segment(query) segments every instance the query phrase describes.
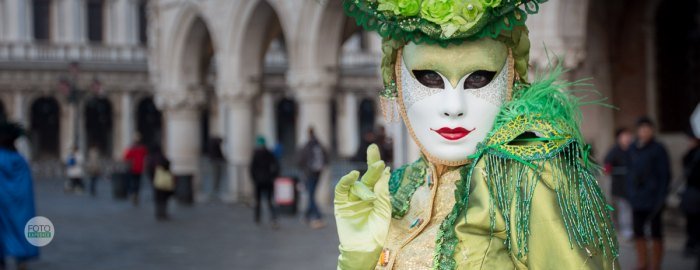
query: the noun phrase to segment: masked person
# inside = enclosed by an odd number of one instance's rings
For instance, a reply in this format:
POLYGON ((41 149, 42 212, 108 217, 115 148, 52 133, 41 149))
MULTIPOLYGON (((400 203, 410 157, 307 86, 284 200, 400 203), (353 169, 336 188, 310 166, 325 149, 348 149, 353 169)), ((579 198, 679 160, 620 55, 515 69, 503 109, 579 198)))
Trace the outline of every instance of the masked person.
POLYGON ((382 76, 386 87, 382 92, 382 107, 387 115, 400 115, 414 141, 421 149, 421 159, 391 171, 383 162, 375 144, 367 149, 367 172, 361 177, 355 170, 340 179, 335 192, 335 214, 340 243, 338 269, 619 269, 617 241, 610 219, 610 210, 596 182, 595 173, 598 167, 589 159, 590 147, 584 143, 579 127, 580 117, 579 100, 564 90, 574 84, 558 80, 562 72, 560 67, 553 68, 548 75, 529 82, 527 74, 529 49, 528 31, 525 25, 526 16, 537 12, 541 1, 445 0, 349 0, 344 2, 345 11, 367 30, 377 30, 383 38, 382 76))

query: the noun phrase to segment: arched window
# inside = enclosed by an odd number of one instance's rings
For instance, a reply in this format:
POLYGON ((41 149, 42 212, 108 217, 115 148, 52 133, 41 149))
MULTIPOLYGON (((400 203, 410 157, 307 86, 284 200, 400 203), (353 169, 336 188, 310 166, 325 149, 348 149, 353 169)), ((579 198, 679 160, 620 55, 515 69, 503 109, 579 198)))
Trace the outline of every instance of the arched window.
POLYGON ((58 134, 60 134, 60 108, 56 99, 52 97, 41 97, 36 99, 31 106, 30 127, 30 136, 34 152, 34 156, 38 159, 49 158, 59 158, 59 138, 58 134))
POLYGON ((136 115, 137 125, 137 131, 141 137, 141 141, 146 145, 150 147, 156 145, 160 146, 162 144, 161 140, 162 130, 162 114, 155 105, 152 97, 142 99, 139 103, 138 102, 136 115))
POLYGON ((33 33, 35 41, 48 41, 50 38, 50 12, 51 0, 34 0, 32 8, 33 24, 33 33))
POLYGON ((87 0, 87 28, 88 40, 91 42, 102 42, 104 37, 103 38, 104 18, 104 0, 87 0))
POLYGON ((87 138, 87 145, 91 148, 95 147, 103 154, 109 156, 112 152, 112 125, 112 107, 110 101, 105 98, 94 97, 88 100, 85 106, 84 117, 85 115, 85 127, 87 138))

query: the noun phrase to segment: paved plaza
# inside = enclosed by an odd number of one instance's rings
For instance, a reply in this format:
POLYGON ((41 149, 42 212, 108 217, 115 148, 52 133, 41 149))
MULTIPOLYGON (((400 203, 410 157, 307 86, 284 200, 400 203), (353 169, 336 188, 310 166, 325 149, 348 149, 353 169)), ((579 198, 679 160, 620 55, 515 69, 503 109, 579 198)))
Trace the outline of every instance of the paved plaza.
MULTIPOLYGON (((165 270, 214 269, 334 269, 337 252, 337 237, 333 224, 321 230, 312 230, 302 224, 298 217, 286 217, 281 219, 281 229, 275 231, 268 226, 256 227, 252 221, 252 210, 244 205, 230 205, 218 202, 200 203, 190 207, 171 205, 172 220, 168 222, 155 222, 148 192, 144 192, 141 206, 135 207, 125 201, 113 201, 107 183, 102 182, 99 198, 63 194, 61 180, 48 181, 42 180, 36 183, 38 213, 52 220, 56 228, 56 234, 52 243, 42 249, 41 259, 31 264, 30 269, 53 270, 116 270, 161 269, 165 270)), ((666 263, 664 269, 693 269, 694 261, 683 258, 680 251, 683 239, 677 230, 668 232, 666 263)), ((622 242, 621 261, 624 269, 632 269, 634 260, 633 243, 622 242)))

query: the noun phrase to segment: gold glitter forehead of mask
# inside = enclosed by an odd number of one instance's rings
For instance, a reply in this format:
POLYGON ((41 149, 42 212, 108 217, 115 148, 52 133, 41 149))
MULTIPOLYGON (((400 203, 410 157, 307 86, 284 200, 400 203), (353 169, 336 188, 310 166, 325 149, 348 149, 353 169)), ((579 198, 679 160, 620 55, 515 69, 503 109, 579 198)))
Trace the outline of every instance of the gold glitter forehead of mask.
POLYGON ((439 73, 446 77, 453 86, 464 76, 477 70, 499 71, 502 67, 509 53, 507 46, 501 42, 491 39, 487 38, 446 47, 442 47, 437 45, 416 44, 412 43, 407 44, 402 50, 402 59, 405 63, 409 71, 416 70, 431 70, 439 73))

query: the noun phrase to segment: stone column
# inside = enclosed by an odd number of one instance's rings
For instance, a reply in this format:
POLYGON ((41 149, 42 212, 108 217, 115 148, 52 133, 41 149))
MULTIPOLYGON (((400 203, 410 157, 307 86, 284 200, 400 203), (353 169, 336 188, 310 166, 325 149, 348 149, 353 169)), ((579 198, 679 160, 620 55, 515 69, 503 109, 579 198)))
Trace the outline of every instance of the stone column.
POLYGON ((358 131, 359 127, 358 110, 358 101, 355 93, 351 92, 347 92, 343 94, 338 107, 338 120, 337 131, 336 133, 338 137, 338 149, 340 157, 352 157, 357 152, 359 145, 358 131))
MULTIPOLYGON (((21 90, 14 93, 12 104, 12 111, 7 113, 10 113, 10 118, 20 124, 26 130, 30 129, 28 117, 28 111, 26 103, 26 98, 21 90)), ((16 144, 19 152, 28 160, 32 160, 31 150, 29 142, 27 137, 23 135, 16 144)))
POLYGON ((7 0, 5 3, 5 14, 2 15, 8 17, 3 21, 7 23, 5 31, 6 35, 6 40, 10 42, 20 42, 29 41, 32 33, 31 31, 30 1, 22 0, 7 0))
POLYGON ((107 27, 111 30, 109 40, 111 44, 122 45, 132 45, 136 43, 137 38, 136 27, 137 19, 136 14, 137 12, 136 1, 130 0, 116 0, 112 3, 110 3, 113 12, 110 12, 113 16, 107 24, 114 24, 107 27))
MULTIPOLYGON (((302 147, 308 140, 308 131, 309 127, 313 127, 317 138, 330 155, 331 130, 330 113, 331 115, 330 102, 332 94, 332 87, 336 82, 336 74, 332 74, 321 70, 312 69, 303 72, 291 71, 288 79, 290 87, 293 89, 298 106, 297 137, 297 146, 302 147)), ((321 175, 321 180, 317 188, 316 199, 322 209, 326 212, 332 211, 332 206, 330 193, 333 183, 330 183, 338 179, 330 179, 330 167, 327 167, 321 175)))
POLYGON ((116 144, 116 150, 114 153, 115 158, 119 159, 125 151, 131 144, 134 140, 135 128, 134 122, 135 118, 134 114, 135 108, 133 102, 133 98, 130 92, 124 92, 120 94, 120 104, 118 117, 118 127, 117 127, 119 139, 116 144))
POLYGON ((60 109, 60 120, 59 129, 60 137, 59 150, 61 158, 65 158, 69 154, 70 150, 74 145, 75 131, 75 114, 78 113, 75 106, 71 105, 70 103, 59 101, 60 109))
POLYGON ((262 136, 266 139, 266 143, 268 148, 274 147, 276 143, 275 109, 274 100, 272 94, 268 93, 263 93, 259 100, 258 107, 256 112, 260 113, 256 116, 256 121, 255 136, 262 136))
POLYGON ((27 128, 29 123, 28 118, 27 120, 28 111, 26 103, 26 98, 21 90, 14 93, 13 100, 12 110, 11 115, 12 119, 27 128))
POLYGON ((171 162, 171 171, 176 175, 192 175, 197 183, 199 174, 200 142, 200 113, 201 107, 204 102, 204 97, 203 93, 196 91, 189 91, 182 89, 174 91, 158 91, 156 95, 156 103, 160 110, 164 112, 165 128, 165 153, 171 162))
POLYGON ((228 163, 228 194, 223 198, 228 201, 250 201, 252 198, 252 187, 249 174, 248 169, 252 155, 254 140, 253 138, 254 130, 252 106, 252 90, 242 91, 242 87, 237 87, 232 91, 227 91, 219 94, 219 99, 226 103, 227 110, 225 128, 226 128, 225 141, 225 152, 228 163))
POLYGON ((222 138, 224 133, 223 124, 223 116, 225 115, 225 111, 221 109, 225 107, 222 101, 216 101, 218 102, 213 102, 209 104, 209 133, 210 137, 217 137, 222 138))
POLYGON ((56 37, 58 41, 68 43, 81 43, 85 41, 87 37, 82 33, 85 33, 84 19, 85 15, 85 8, 82 1, 78 0, 65 0, 60 2, 59 3, 59 16, 64 19, 60 20, 62 31, 56 37))
POLYGON ((330 110, 331 88, 335 82, 336 78, 335 74, 329 74, 316 69, 308 72, 290 72, 289 81, 289 85, 293 90, 298 106, 297 141, 297 145, 302 145, 308 141, 308 128, 313 127, 317 137, 324 147, 329 147, 331 140, 330 110))

